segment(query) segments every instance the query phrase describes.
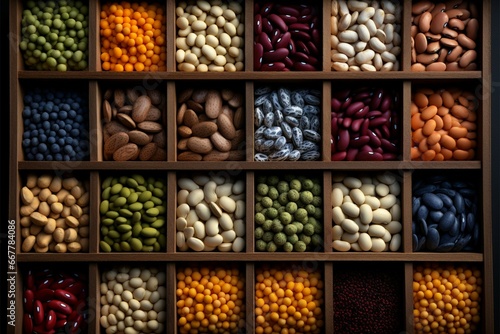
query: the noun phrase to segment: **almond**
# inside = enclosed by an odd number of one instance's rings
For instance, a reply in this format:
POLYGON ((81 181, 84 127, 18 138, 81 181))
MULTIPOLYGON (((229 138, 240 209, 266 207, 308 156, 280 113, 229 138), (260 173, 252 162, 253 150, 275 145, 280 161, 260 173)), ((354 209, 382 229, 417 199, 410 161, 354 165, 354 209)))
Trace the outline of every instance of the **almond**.
POLYGON ((194 89, 192 88, 188 88, 181 92, 178 98, 177 102, 179 103, 183 103, 190 99, 193 93, 194 89))
POLYGON ((228 101, 232 99, 233 98, 235 94, 232 90, 226 89, 222 89, 221 94, 222 98, 224 101, 228 101))
POLYGON ((156 121, 160 120, 161 116, 161 110, 153 106, 149 109, 149 110, 148 112, 145 120, 148 121, 156 121))
POLYGON ((222 136, 219 132, 215 132, 215 133, 211 135, 210 139, 215 148, 222 152, 227 152, 231 150, 231 142, 222 136))
POLYGON ((111 121, 112 119, 112 109, 110 103, 106 100, 103 101, 102 111, 102 115, 105 123, 107 123, 111 121))
POLYGON ((206 97, 208 93, 208 90, 206 89, 198 89, 194 91, 191 97, 191 99, 198 103, 202 104, 203 103, 206 101, 206 97))
POLYGON ((229 157, 229 152, 222 152, 215 150, 211 150, 213 151, 203 156, 203 160, 206 161, 224 161, 228 159, 229 157))
POLYGON ((242 130, 237 130, 236 133, 235 137, 231 140, 231 149, 234 150, 242 148, 244 148, 245 144, 245 134, 244 130, 240 129, 242 130))
POLYGON ((154 135, 152 140, 157 144, 159 148, 165 148, 166 146, 166 135, 165 131, 162 130, 162 131, 154 135))
POLYGON ((117 112, 122 113, 126 113, 124 114, 130 115, 130 114, 133 109, 134 108, 130 105, 124 105, 124 106, 118 109, 117 112))
POLYGON ((126 114, 120 113, 118 113, 116 117, 120 122, 128 128, 130 129, 134 129, 136 128, 136 124, 132 118, 126 114))
POLYGON ((118 132, 110 137, 104 144, 104 152, 108 154, 112 154, 117 150, 127 144, 128 144, 129 140, 129 136, 127 133, 123 132, 118 132))
POLYGON ((213 148, 211 141, 207 138, 192 137, 188 139, 187 144, 188 149, 189 149, 195 153, 206 154, 210 152, 213 148))
POLYGON ((137 159, 137 158, 139 154, 139 149, 137 145, 132 143, 130 143, 123 146, 121 147, 113 153, 113 159, 116 161, 124 161, 133 160, 137 159))
POLYGON ((127 132, 128 130, 127 128, 120 123, 114 120, 113 120, 110 122, 105 124, 104 128, 106 132, 110 135, 113 135, 119 132, 127 132))
POLYGON ((184 152, 178 155, 177 160, 180 161, 201 161, 203 157, 199 154, 187 151, 188 152, 184 152))
POLYGON ((113 105, 112 110, 112 118, 116 118, 118 113, 118 110, 115 105, 114 107, 113 105))
POLYGON ((109 102, 113 96, 113 89, 107 89, 104 94, 103 97, 104 100, 108 100, 109 102))
POLYGON ((234 111, 227 105, 225 105, 222 107, 221 114, 225 114, 229 118, 231 122, 233 122, 234 116, 234 111))
POLYGON ((192 132, 193 135, 198 137, 205 138, 209 137, 217 131, 217 126, 214 122, 206 121, 205 122, 201 122, 196 124, 191 128, 192 132))
POLYGON ((150 160, 153 161, 163 161, 167 160, 167 152, 162 148, 160 148, 158 147, 155 153, 151 158, 150 160))
POLYGON ((128 131, 129 141, 131 142, 141 146, 148 144, 151 140, 149 136, 145 133, 141 131, 137 130, 133 130, 129 132, 128 131))
POLYGON ((149 143, 140 149, 139 160, 143 161, 147 161, 151 160, 151 159, 156 152, 158 147, 157 147, 156 143, 149 143))
POLYGON ((161 131, 163 129, 161 124, 155 122, 149 121, 145 121, 140 123, 139 123, 137 127, 141 130, 148 133, 157 133, 161 131))
POLYGON ((147 93, 153 105, 159 105, 162 101, 162 95, 159 90, 155 89, 153 90, 148 90, 147 93))
POLYGON ((139 123, 145 121, 149 111, 151 107, 151 100, 148 95, 143 95, 139 97, 138 97, 133 106, 132 114, 132 118, 135 122, 139 123))
POLYGON ((242 161, 246 159, 246 154, 245 150, 233 150, 229 152, 229 156, 227 160, 234 161, 242 161))
POLYGON ((207 116, 213 119, 217 118, 221 111, 222 107, 222 98, 220 92, 219 92, 215 90, 210 90, 207 95, 205 105, 205 112, 207 116))
POLYGON ((121 89, 116 89, 114 92, 114 104, 120 108, 124 106, 125 100, 125 92, 121 89))
POLYGON ((132 104, 134 104, 138 97, 139 97, 139 93, 134 89, 128 89, 126 90, 126 94, 128 101, 132 104))
POLYGON ((179 136, 183 138, 188 138, 193 134, 192 129, 184 125, 183 125, 179 127, 177 131, 178 131, 179 136))
POLYGON ((243 104, 243 98, 241 94, 237 93, 236 93, 233 98, 228 101, 228 103, 231 107, 236 108, 238 108, 242 106, 243 104))
POLYGON ((186 110, 187 110, 187 106, 184 102, 179 108, 177 113, 177 117, 176 120, 178 125, 182 124, 186 110))
POLYGON ((199 122, 197 114, 191 109, 187 109, 184 114, 183 123, 185 125, 191 128, 196 124, 199 122))
POLYGON ((193 100, 188 100, 186 103, 188 107, 188 108, 193 109, 196 113, 200 113, 204 111, 204 110, 203 106, 199 103, 198 103, 193 100))
POLYGON ((188 138, 184 138, 184 139, 179 140, 177 144, 178 151, 179 150, 183 150, 181 151, 187 150, 187 144, 188 138))
POLYGON ((233 122, 234 125, 237 130, 240 129, 242 129, 244 126, 245 119, 245 115, 242 107, 238 107, 234 115, 233 122))
POLYGON ((217 121, 217 125, 220 133, 227 139, 232 140, 236 135, 236 129, 235 129, 233 124, 229 118, 229 117, 224 114, 222 114, 218 116, 217 121))
POLYGON ((201 114, 198 116, 198 120, 201 122, 209 121, 213 121, 214 120, 210 118, 205 114, 201 114))

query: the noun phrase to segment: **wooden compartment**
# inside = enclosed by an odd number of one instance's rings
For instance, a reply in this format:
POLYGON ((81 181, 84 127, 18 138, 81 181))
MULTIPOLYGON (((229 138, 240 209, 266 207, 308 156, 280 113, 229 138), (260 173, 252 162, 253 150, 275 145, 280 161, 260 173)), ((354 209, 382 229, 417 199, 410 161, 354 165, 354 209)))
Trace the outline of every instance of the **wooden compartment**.
MULTIPOLYGON (((239 266, 246 277, 246 328, 248 333, 253 333, 255 303, 255 270, 262 262, 281 263, 287 266, 297 261, 319 266, 323 272, 325 300, 324 308, 325 334, 334 331, 333 303, 333 285, 336 263, 341 262, 359 266, 364 261, 396 265, 401 272, 405 319, 404 330, 415 333, 413 321, 413 268, 423 262, 472 264, 482 269, 483 285, 481 308, 481 330, 487 333, 494 332, 493 297, 491 186, 490 182, 491 166, 491 97, 486 91, 491 82, 491 60, 489 55, 491 32, 490 19, 491 1, 479 2, 481 39, 477 44, 479 70, 464 72, 411 72, 411 0, 402 1, 400 70, 392 72, 348 73, 331 71, 330 49, 330 27, 331 1, 315 2, 323 11, 321 22, 322 49, 321 56, 322 70, 310 72, 267 72, 253 71, 254 1, 245 2, 244 70, 236 73, 185 73, 176 70, 175 51, 175 0, 161 0, 166 15, 167 71, 119 73, 103 71, 101 67, 99 21, 102 1, 89 2, 89 67, 86 71, 51 72, 26 70, 16 44, 11 48, 10 93, 11 134, 10 189, 15 196, 9 203, 9 216, 20 220, 20 192, 26 174, 49 171, 66 172, 89 175, 91 196, 89 205, 90 219, 89 252, 80 254, 40 254, 22 253, 19 222, 16 249, 19 268, 28 268, 35 262, 45 262, 55 265, 71 264, 89 273, 89 308, 95 311, 95 317, 89 320, 89 332, 104 332, 99 325, 100 300, 100 274, 111 261, 117 264, 148 262, 153 266, 166 269, 167 279, 166 310, 169 319, 176 319, 176 266, 197 262, 231 262, 239 266), (396 173, 401 180, 402 230, 402 245, 398 252, 369 253, 353 252, 339 253, 331 249, 331 194, 332 176, 337 172, 370 174, 387 170, 396 173), (209 253, 177 252, 175 245, 175 213, 178 176, 199 172, 208 173, 221 171, 240 174, 246 182, 246 248, 241 254, 216 252, 209 253), (323 181, 323 205, 324 249, 311 253, 265 253, 256 251, 254 234, 255 186, 256 178, 263 173, 312 173, 323 181), (481 219, 480 246, 477 252, 444 253, 426 252, 413 252, 411 227, 412 217, 412 187, 414 175, 444 173, 450 170, 468 178, 472 174, 480 192, 478 215, 481 219), (158 253, 106 253, 99 251, 101 182, 103 175, 118 174, 153 174, 168 180, 166 250, 158 253), (348 161, 332 162, 330 157, 331 107, 332 90, 347 84, 353 86, 394 87, 400 94, 400 158, 395 161, 348 161), (244 94, 246 154, 242 161, 216 162, 212 161, 196 163, 177 161, 176 100, 179 90, 190 86, 209 87, 218 84, 236 88, 244 94), (321 89, 321 156, 319 161, 295 162, 254 162, 254 88, 266 85, 288 84, 321 89), (90 160, 66 162, 24 161, 22 147, 22 97, 25 86, 63 85, 77 83, 89 95, 90 160), (432 162, 411 160, 411 97, 413 91, 428 84, 434 87, 468 87, 474 83, 479 102, 477 130, 478 148, 474 160, 464 162, 458 161, 432 162), (167 135, 167 157, 166 161, 125 162, 103 161, 101 109, 104 90, 115 85, 137 84, 146 87, 159 84, 166 100, 162 116, 167 135)), ((19 37, 21 30, 22 3, 10 0, 11 33, 19 37)), ((15 300, 20 322, 22 315, 22 294, 17 290, 15 300)), ((176 322, 169 322, 166 332, 172 333, 177 330, 176 322)), ((8 327, 8 333, 22 333, 22 326, 8 327)), ((22 274, 18 274, 17 281, 21 288, 22 274)))

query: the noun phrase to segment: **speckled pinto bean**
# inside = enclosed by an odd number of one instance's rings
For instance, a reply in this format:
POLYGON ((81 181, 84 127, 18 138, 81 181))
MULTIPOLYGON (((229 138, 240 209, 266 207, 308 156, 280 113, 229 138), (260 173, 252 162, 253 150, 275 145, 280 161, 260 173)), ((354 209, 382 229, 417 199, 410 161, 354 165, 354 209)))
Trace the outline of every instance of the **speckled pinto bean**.
POLYGON ((412 9, 411 44, 411 71, 451 71, 474 70, 478 68, 477 60, 476 40, 480 32, 480 25, 478 20, 479 14, 478 4, 467 0, 461 1, 433 2, 422 0, 413 3, 412 9))
POLYGON ((414 180, 412 206, 413 219, 412 223, 413 243, 414 251, 457 252, 462 251, 474 251, 478 246, 480 239, 480 229, 478 215, 478 197, 476 189, 473 183, 437 175, 429 178, 414 180))
POLYGON ((479 332, 481 317, 480 313, 482 284, 482 273, 475 266, 463 265, 428 264, 418 266, 414 269, 413 280, 413 296, 414 308, 413 312, 414 332, 418 334, 425 333, 475 333, 479 332))
POLYGON ((24 281, 23 303, 24 313, 22 323, 23 333, 48 333, 52 334, 61 332, 68 333, 80 333, 86 330, 87 324, 87 281, 86 277, 77 272, 70 274, 51 269, 35 270, 30 269, 26 274, 24 281))
POLYGON ((254 71, 313 71, 321 69, 321 19, 321 15, 317 8, 306 2, 301 2, 297 4, 277 3, 258 1, 254 7, 254 71))
POLYGON ((412 160, 436 161, 455 160, 474 160, 477 144, 476 139, 478 101, 474 94, 460 89, 441 89, 436 91, 427 88, 418 90, 412 94, 411 115, 412 139, 411 156, 412 160))
POLYGON ((379 88, 362 88, 358 89, 346 89, 333 92, 331 103, 331 161, 370 161, 393 160, 398 159, 400 137, 398 109, 399 101, 397 94, 389 89, 379 88))
POLYGON ((335 333, 345 334, 356 333, 369 333, 378 334, 399 333, 404 330, 404 302, 402 268, 393 269, 386 266, 381 268, 380 264, 363 263, 362 265, 342 265, 334 266, 333 288, 334 328, 335 333))

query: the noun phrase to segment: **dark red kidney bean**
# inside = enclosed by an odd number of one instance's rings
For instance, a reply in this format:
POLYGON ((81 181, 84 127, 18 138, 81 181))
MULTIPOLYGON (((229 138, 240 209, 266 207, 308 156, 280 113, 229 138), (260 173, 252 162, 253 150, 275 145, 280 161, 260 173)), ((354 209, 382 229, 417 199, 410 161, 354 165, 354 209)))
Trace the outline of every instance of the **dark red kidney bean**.
POLYGON ((66 319, 59 319, 56 321, 55 328, 62 328, 66 326, 68 322, 68 320, 66 319))
POLYGON ((296 17, 289 15, 279 15, 280 18, 287 24, 292 24, 297 22, 298 21, 297 17, 296 17))
POLYGON ((33 291, 29 289, 28 289, 24 291, 23 299, 23 303, 24 311, 28 313, 32 313, 34 308, 34 302, 35 300, 33 291))
POLYGON ((59 300, 50 300, 52 301, 48 302, 48 308, 49 308, 59 313, 65 314, 67 315, 71 314, 72 310, 72 308, 67 304, 59 300))
POLYGON ((54 279, 50 278, 49 278, 45 280, 38 286, 38 289, 45 289, 50 287, 54 281, 54 279))
POLYGON ((31 314, 25 313, 24 312, 23 319, 23 332, 26 334, 32 334, 34 326, 33 324, 33 320, 31 314))
POLYGON ((350 140, 349 131, 345 129, 340 129, 339 134, 338 142, 337 145, 337 149, 340 151, 345 151, 347 148, 349 144, 350 140))
POLYGON ((331 158, 332 161, 341 161, 346 159, 347 153, 348 152, 342 151, 338 152, 337 152, 332 155, 331 158))
POLYGON ((339 111, 342 104, 337 98, 332 98, 331 103, 332 110, 335 112, 337 112, 339 111))
POLYGON ((300 15, 303 16, 311 15, 313 12, 313 8, 311 7, 303 7, 300 12, 300 15))
POLYGON ((378 109, 381 103, 383 96, 383 91, 382 89, 378 89, 374 94, 370 104, 370 109, 378 109))
POLYGON ((382 138, 381 141, 381 147, 385 150, 390 152, 395 153, 397 152, 397 148, 395 144, 390 142, 390 141, 384 138, 382 138))
POLYGON ((291 68, 292 67, 294 63, 293 60, 291 60, 288 56, 284 58, 283 61, 283 62, 287 68, 291 68))
POLYGON ((391 137, 391 133, 388 126, 385 123, 381 128, 381 136, 379 137, 391 137))
POLYGON ((315 71, 316 69, 314 66, 305 62, 295 62, 293 66, 294 69, 300 71, 315 71))
POLYGON ((263 71, 281 71, 285 69, 285 64, 281 62, 274 62, 276 63, 262 64, 261 69, 263 71))
POLYGON ((309 50, 304 42, 299 40, 299 41, 296 42, 297 49, 301 52, 305 53, 306 54, 310 54, 309 50))
POLYGON ((387 153, 387 152, 382 154, 383 158, 383 160, 395 160, 397 159, 397 155, 393 153, 387 153))
POLYGON ((279 37, 274 46, 278 49, 281 48, 287 48, 290 42, 291 36, 290 32, 286 32, 279 37))
POLYGON ((352 119, 350 118, 345 118, 342 123, 342 126, 346 128, 349 128, 352 122, 352 119))
POLYGON ((311 32, 312 40, 314 43, 319 45, 321 42, 321 34, 319 29, 312 29, 311 32))
POLYGON ((34 324, 37 325, 41 324, 44 320, 45 315, 44 312, 44 308, 42 302, 38 300, 35 300, 34 305, 33 316, 34 324))
POLYGON ((332 97, 336 98, 340 101, 344 101, 348 98, 351 93, 351 90, 347 89, 343 90, 337 91, 332 94, 332 97))
POLYGON ((35 299, 44 302, 51 300, 54 296, 54 290, 46 288, 45 289, 41 289, 35 292, 35 299))
POLYGON ((296 17, 300 14, 299 10, 290 6, 279 6, 276 10, 278 14, 288 15, 296 17))
POLYGON ((352 161, 356 160, 356 156, 357 156, 359 150, 356 148, 349 148, 346 155, 346 160, 348 161, 352 161))
POLYGON ((360 129, 362 124, 364 121, 365 120, 361 118, 353 121, 351 125, 351 130, 355 132, 359 132, 360 129))
POLYGON ((291 39, 289 43, 288 50, 289 48, 290 54, 294 54, 296 51, 296 49, 295 42, 291 39))
POLYGON ((383 137, 381 131, 377 128, 375 128, 374 130, 373 128, 373 132, 377 135, 378 138, 382 138, 383 137))
POLYGON ((378 154, 382 154, 384 153, 382 148, 378 147, 374 149, 373 148, 373 152, 380 153, 378 154))
POLYGON ((82 325, 84 320, 82 315, 77 315, 79 316, 75 320, 70 323, 69 324, 70 328, 70 332, 75 334, 80 332, 80 328, 82 325))
POLYGON ((364 119, 363 124, 362 122, 361 128, 360 130, 363 135, 368 135, 369 121, 369 119, 364 119))
POLYGON ((51 334, 55 333, 55 331, 54 329, 50 330, 45 330, 45 328, 43 324, 41 325, 35 326, 33 329, 33 333, 40 334, 51 334))
POLYGON ((27 289, 34 290, 36 289, 35 284, 33 272, 30 270, 29 270, 26 277, 26 285, 27 289))
POLYGON ((254 46, 254 70, 259 70, 261 67, 263 59, 264 49, 261 43, 255 43, 254 46))
POLYGON ((268 33, 272 32, 273 28, 272 24, 271 24, 267 18, 263 18, 262 21, 262 31, 268 33))
POLYGON ((341 109, 345 109, 348 108, 353 101, 353 99, 349 96, 345 98, 343 103, 342 104, 341 109))
POLYGON ((310 41, 311 39, 311 37, 307 32, 299 30, 291 30, 292 37, 298 39, 300 39, 306 41, 310 41))
POLYGON ((260 14, 256 14, 254 20, 254 30, 255 34, 260 34, 262 31, 262 16, 260 14))
POLYGON ((77 304, 78 300, 73 294, 64 290, 60 289, 54 291, 54 298, 55 298, 61 301, 70 305, 70 306, 74 306, 77 304))
POLYGON ((270 37, 264 32, 262 32, 259 36, 259 41, 262 45, 265 51, 269 51, 273 49, 273 45, 272 45, 270 37))
POLYGON ((311 14, 306 14, 308 15, 303 15, 299 17, 298 16, 297 22, 300 23, 310 24, 313 17, 311 14))
POLYGON ((377 127, 382 125, 386 123, 388 120, 382 116, 381 117, 375 118, 370 120, 369 126, 373 128, 373 127, 377 127))
POLYGON ((65 288, 76 281, 72 278, 63 278, 61 279, 56 281, 51 284, 50 288, 54 290, 57 289, 61 289, 65 288))
POLYGON ((284 20, 279 16, 278 15, 273 13, 268 16, 269 21, 283 32, 284 32, 288 31, 288 27, 284 20))
POLYGON ((65 288, 66 291, 71 293, 76 296, 80 296, 79 295, 84 293, 85 291, 85 289, 82 283, 78 282, 76 282, 65 288))
POLYGON ((295 30, 299 30, 308 31, 310 30, 310 26, 308 24, 304 23, 294 23, 289 25, 289 29, 295 30))
POLYGON ((369 136, 360 136, 350 140, 350 146, 359 148, 367 144, 370 140, 369 136))
POLYGON ((350 116, 354 116, 353 115, 361 110, 363 110, 365 106, 363 103, 364 102, 355 102, 351 104, 350 104, 348 108, 346 110, 346 115, 350 116))
POLYGON ((310 41, 306 43, 306 45, 308 49, 311 54, 320 54, 317 52, 319 52, 315 44, 311 41, 310 41))
POLYGON ((338 132, 338 129, 337 118, 333 117, 332 116, 331 125, 332 136, 336 136, 338 132))
POLYGON ((313 17, 313 18, 309 26, 311 30, 312 29, 321 29, 318 26, 318 24, 319 22, 317 17, 313 17))
POLYGON ((274 3, 268 2, 269 3, 265 3, 260 10, 260 14, 263 16, 267 16, 272 10, 274 6, 274 3))
POLYGON ((363 146, 362 146, 360 150, 360 151, 367 152, 373 152, 373 148, 369 145, 367 144, 363 146))
POLYGON ((279 29, 274 29, 270 37, 272 45, 275 46, 275 45, 277 41, 280 37, 282 34, 279 29))
POLYGON ((384 112, 390 109, 392 104, 392 99, 390 95, 385 94, 380 105, 380 109, 383 113, 384 112))
POLYGON ((263 62, 272 62, 281 61, 286 57, 288 56, 289 51, 285 48, 281 48, 279 49, 273 50, 266 52, 264 52, 263 58, 263 62))
POLYGON ((49 331, 53 329, 55 327, 57 319, 55 311, 51 310, 50 309, 47 313, 47 315, 45 321, 45 329, 49 331))
POLYGON ((356 160, 371 161, 382 161, 383 159, 383 155, 379 153, 375 152, 361 151, 363 152, 359 152, 356 156, 356 160))
POLYGON ((369 107, 365 105, 366 106, 362 109, 357 111, 354 115, 355 118, 364 118, 367 114, 369 111, 369 107))
MULTIPOLYGON (((366 102, 366 99, 370 98, 371 94, 369 91, 364 90, 356 93, 356 95, 352 98, 354 102, 362 101, 363 103, 368 104, 364 102, 366 102)), ((372 107, 371 109, 373 109, 372 107)))
POLYGON ((374 146, 379 147, 381 144, 381 142, 379 138, 375 132, 370 130, 368 130, 368 136, 370 137, 370 141, 374 146))
POLYGON ((373 111, 369 111, 366 116, 368 117, 366 118, 373 118, 382 116, 382 112, 377 110, 371 110, 373 111))
POLYGON ((290 55, 290 58, 295 61, 300 62, 300 61, 304 62, 308 62, 309 61, 309 57, 305 54, 301 52, 295 52, 294 54, 290 55))

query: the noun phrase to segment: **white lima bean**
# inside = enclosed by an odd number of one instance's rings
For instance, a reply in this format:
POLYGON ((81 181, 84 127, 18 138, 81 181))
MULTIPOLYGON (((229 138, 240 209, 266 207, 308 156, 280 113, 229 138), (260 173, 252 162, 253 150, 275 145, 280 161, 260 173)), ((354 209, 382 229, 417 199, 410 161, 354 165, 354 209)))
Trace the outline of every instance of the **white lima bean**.
MULTIPOLYGON (((402 8, 399 2, 392 0, 385 0, 380 3, 373 1, 345 1, 331 0, 331 21, 331 67, 333 71, 362 71, 366 72, 383 71, 399 71, 399 63, 398 59, 401 52, 400 46, 401 42, 401 16, 402 8)), ((179 29, 185 25, 183 20, 179 29)))
POLYGON ((176 43, 177 49, 175 57, 178 71, 192 72, 196 71, 201 72, 211 71, 216 72, 228 71, 229 72, 240 71, 244 69, 243 39, 244 35, 244 16, 241 10, 244 2, 240 0, 218 1, 191 1, 187 3, 179 3, 176 9, 176 22, 177 34, 176 43))
POLYGON ((223 177, 219 175, 210 176, 202 175, 196 175, 192 179, 178 178, 178 195, 183 197, 182 201, 178 201, 176 225, 177 230, 176 239, 178 251, 224 251, 242 252, 245 247, 245 211, 245 182, 229 176, 223 177))
POLYGON ((401 235, 402 225, 400 221, 401 217, 401 210, 399 196, 401 191, 400 186, 394 175, 385 173, 372 176, 357 177, 342 175, 332 175, 333 182, 331 199, 332 207, 332 248, 337 251, 370 251, 374 252, 391 251, 399 251, 401 244, 401 235))

